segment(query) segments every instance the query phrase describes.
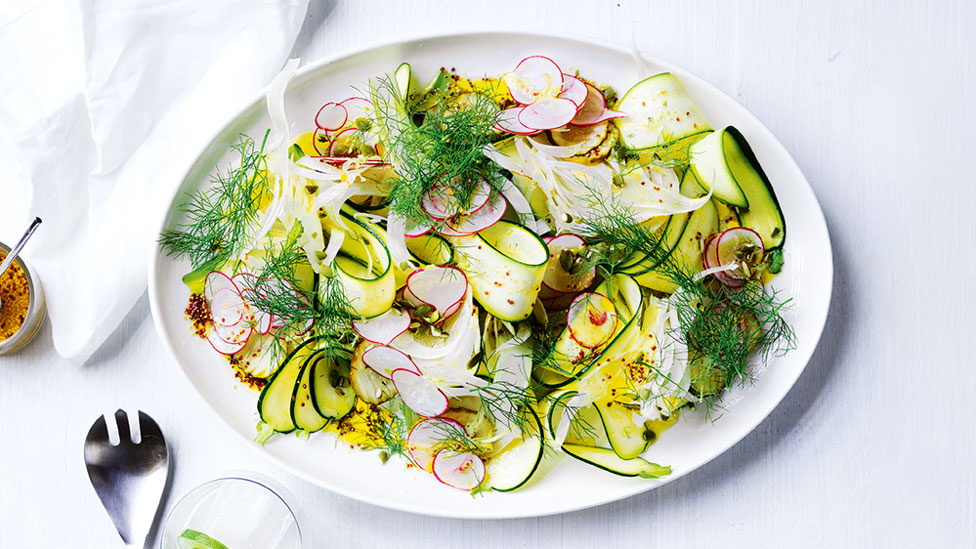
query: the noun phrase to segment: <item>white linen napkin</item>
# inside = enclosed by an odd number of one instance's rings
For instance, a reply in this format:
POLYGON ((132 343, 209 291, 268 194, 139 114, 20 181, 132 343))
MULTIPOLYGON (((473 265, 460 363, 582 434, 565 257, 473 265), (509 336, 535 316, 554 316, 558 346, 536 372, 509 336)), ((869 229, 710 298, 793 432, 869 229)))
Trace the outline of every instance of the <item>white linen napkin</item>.
POLYGON ((82 364, 115 329, 146 288, 146 263, 157 237, 154 233, 167 198, 209 136, 280 70, 292 48, 307 9, 308 0, 3 0, 0 10, 0 220, 0 240, 12 245, 35 215, 44 220, 24 254, 43 282, 57 353, 73 362, 82 364))

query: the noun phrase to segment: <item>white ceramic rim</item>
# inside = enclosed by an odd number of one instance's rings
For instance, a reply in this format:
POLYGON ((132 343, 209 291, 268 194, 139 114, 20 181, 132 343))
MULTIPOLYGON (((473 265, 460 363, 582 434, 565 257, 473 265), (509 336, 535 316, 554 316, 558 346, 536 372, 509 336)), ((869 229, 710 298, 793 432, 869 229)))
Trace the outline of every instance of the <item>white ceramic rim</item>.
MULTIPOLYGON (((396 510, 433 516, 470 519, 498 519, 536 517, 565 513, 602 505, 636 495, 676 480, 710 462, 747 436, 769 415, 788 393, 804 370, 818 345, 826 322, 832 288, 833 271, 831 246, 822 209, 805 176, 784 146, 760 120, 732 97, 700 77, 664 60, 641 53, 643 60, 679 74, 683 81, 690 81, 731 102, 742 112, 737 112, 767 133, 769 138, 765 148, 781 162, 789 163, 788 168, 800 176, 789 184, 792 193, 797 191, 807 194, 810 199, 806 204, 811 214, 824 230, 826 285, 825 303, 815 322, 815 341, 799 358, 803 365, 782 388, 780 393, 762 413, 755 413, 747 428, 741 428, 741 436, 716 448, 693 467, 653 482, 634 481, 633 489, 594 499, 583 504, 560 506, 526 512, 510 511, 486 515, 448 508, 440 509, 424 508, 365 495, 333 485, 283 461, 272 453, 265 451, 232 425, 229 419, 197 390, 197 394, 231 431, 278 466, 307 481, 353 499, 396 510)), ((453 32, 418 35, 393 39, 343 51, 303 66, 296 75, 296 79, 345 58, 376 50, 434 40, 495 37, 503 41, 505 36, 540 40, 567 40, 615 51, 621 54, 632 55, 633 50, 611 43, 590 38, 560 36, 552 34, 501 30, 503 31, 453 32)), ((156 274, 162 255, 154 245, 148 267, 148 287, 152 314, 157 333, 185 379, 196 388, 194 382, 176 356, 173 346, 162 326, 156 274)), ((232 118, 211 135, 207 149, 243 114, 265 99, 267 91, 265 87, 232 118)), ((169 195, 171 205, 201 155, 202 150, 169 195)), ((156 235, 162 230, 171 208, 167 208, 157 224, 156 235)))

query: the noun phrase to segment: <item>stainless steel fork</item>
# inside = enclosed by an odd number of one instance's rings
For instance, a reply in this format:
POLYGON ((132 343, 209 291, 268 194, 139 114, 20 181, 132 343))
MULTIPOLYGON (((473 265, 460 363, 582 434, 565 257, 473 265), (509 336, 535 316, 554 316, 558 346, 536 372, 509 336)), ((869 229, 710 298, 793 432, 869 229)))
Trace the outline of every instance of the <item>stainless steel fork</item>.
POLYGON ((165 488, 169 470, 168 453, 164 437, 159 427, 151 417, 139 410, 138 415, 141 439, 137 444, 132 441, 128 415, 120 408, 114 414, 119 436, 119 444, 113 445, 110 441, 107 425, 104 416, 97 419, 89 431, 85 441, 84 455, 88 473, 95 490, 111 518, 127 547, 145 547, 165 488))

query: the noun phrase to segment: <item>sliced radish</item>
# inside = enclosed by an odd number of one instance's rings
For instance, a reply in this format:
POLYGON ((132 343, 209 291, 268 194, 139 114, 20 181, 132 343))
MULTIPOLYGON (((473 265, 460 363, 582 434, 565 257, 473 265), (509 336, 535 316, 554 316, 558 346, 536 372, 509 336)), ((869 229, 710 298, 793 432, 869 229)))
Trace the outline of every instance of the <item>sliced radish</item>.
POLYGON ((241 321, 245 314, 247 307, 243 298, 240 293, 229 287, 225 287, 216 292, 210 302, 211 317, 216 325, 223 326, 232 326, 241 321))
POLYGON ((328 156, 333 157, 343 157, 339 153, 338 147, 344 144, 339 141, 343 139, 349 140, 354 138, 356 134, 361 132, 356 128, 351 127, 342 130, 333 136, 328 152, 328 156))
POLYGON ((374 318, 353 321, 352 325, 354 330, 367 341, 381 345, 388 345, 398 336, 408 329, 411 321, 410 313, 395 309, 391 309, 374 318))
POLYGON ((724 266, 736 264, 736 268, 726 272, 728 276, 738 279, 746 279, 755 273, 764 256, 764 246, 760 235, 755 231, 746 227, 732 227, 721 233, 715 240, 715 252, 719 265, 724 266))
POLYGON ((363 354, 362 359, 364 364, 385 378, 390 379, 394 371, 399 369, 409 371, 414 373, 420 376, 420 371, 410 357, 398 350, 385 346, 377 346, 369 349, 363 354))
POLYGON ((224 355, 232 355, 242 350, 246 346, 247 342, 246 340, 240 343, 229 343, 220 338, 217 334, 216 330, 211 330, 207 337, 208 341, 216 351, 224 355))
POLYGON ((534 128, 540 130, 549 130, 558 128, 567 125, 577 114, 577 105, 567 99, 545 97, 525 107, 519 115, 519 122, 529 128, 534 128))
POLYGON ((258 277, 252 273, 243 272, 233 275, 231 280, 237 288, 242 296, 246 298, 248 293, 251 292, 257 293, 256 289, 258 281, 258 277))
POLYGON ((475 189, 472 191, 469 202, 469 206, 461 213, 467 215, 473 214, 484 207, 492 196, 493 192, 491 185, 487 181, 482 179, 478 183, 475 189))
POLYGON ((327 131, 335 131, 342 128, 346 123, 348 119, 348 110, 342 105, 334 102, 330 102, 325 104, 320 108, 315 117, 315 123, 317 127, 327 131))
POLYGON ((541 97, 547 95, 554 97, 563 89, 564 77, 559 66, 549 58, 542 56, 531 56, 522 60, 511 73, 505 75, 504 79, 513 98, 519 103, 525 105, 531 104, 541 97))
POLYGON ((626 117, 626 113, 610 110, 606 108, 606 101, 602 92, 591 84, 585 83, 588 92, 583 106, 570 123, 574 125, 583 126, 593 125, 614 118, 626 117))
POLYGON ((464 427, 456 420, 445 418, 432 418, 422 420, 415 425, 410 431, 407 438, 407 450, 416 465, 431 473, 435 454, 440 450, 442 445, 448 441, 456 439, 456 434, 464 433, 464 427))
POLYGON ((525 108, 520 106, 503 110, 499 112, 496 119, 495 128, 500 131, 518 135, 534 135, 540 133, 542 130, 533 129, 526 126, 519 121, 519 116, 525 108))
POLYGON ((328 152, 328 148, 320 148, 320 135, 325 136, 325 140, 321 141, 323 147, 329 143, 328 138, 328 132, 322 128, 317 127, 313 133, 312 140, 313 147, 318 155, 323 155, 328 152))
POLYGON ((209 301, 211 301, 216 292, 222 289, 231 289, 235 292, 240 294, 239 289, 227 275, 219 271, 211 271, 207 276, 205 283, 205 298, 209 301))
POLYGON ((447 485, 466 491, 470 491, 480 486, 485 477, 485 466, 483 460, 475 454, 470 452, 462 453, 446 448, 439 451, 436 455, 433 462, 433 473, 438 480, 447 485))
POLYGON ((607 297, 597 293, 583 293, 576 297, 568 309, 567 321, 570 337, 584 348, 595 348, 607 342, 615 332, 617 320, 617 313, 613 302, 607 297))
POLYGON ((453 315, 459 311, 463 304, 463 300, 458 302, 454 305, 446 310, 443 314, 444 320, 451 318, 453 315))
POLYGON ((283 327, 286 323, 282 318, 273 314, 269 314, 270 318, 270 329, 273 330, 283 327))
POLYGON ((702 256, 703 264, 706 269, 711 269, 719 266, 718 257, 716 252, 717 250, 717 234, 713 234, 706 237, 703 249, 702 256))
POLYGON ((362 97, 354 96, 346 99, 340 102, 341 105, 346 108, 349 113, 349 118, 354 121, 356 119, 364 116, 368 116, 373 107, 372 101, 362 97))
POLYGON ((406 279, 406 288, 412 296, 424 303, 432 306, 443 315, 463 299, 466 293, 468 285, 466 277, 462 271, 455 267, 429 267, 431 268, 414 270, 406 279))
POLYGON ((445 224, 448 231, 444 231, 442 227, 439 231, 450 236, 464 236, 474 234, 494 225, 504 216, 507 206, 506 200, 498 193, 492 193, 492 197, 488 201, 485 206, 471 214, 458 216, 447 220, 445 224))
POLYGON ((492 189, 489 183, 483 179, 478 181, 468 200, 468 205, 462 204, 462 198, 458 196, 456 187, 450 184, 440 184, 426 192, 421 201, 421 208, 435 220, 443 220, 456 215, 476 212, 486 204, 492 193, 492 189))
POLYGON ((253 328, 243 321, 233 326, 222 326, 214 325, 212 333, 215 333, 218 338, 231 345, 246 344, 253 332, 253 328))
POLYGON ((392 372, 391 378, 404 403, 417 414, 426 417, 435 417, 447 411, 449 402, 446 395, 429 380, 414 371, 403 369, 397 369, 392 372))
POLYGON ((586 243, 583 238, 575 234, 569 233, 565 233, 550 238, 545 242, 552 248, 564 249, 571 248, 577 248, 582 246, 586 243))
POLYGON ((344 164, 348 162, 355 162, 365 166, 375 166, 388 165, 388 163, 380 159, 376 158, 346 157, 348 156, 332 156, 322 155, 309 157, 317 160, 323 163, 336 164, 344 164))
POLYGON ((255 319, 255 329, 259 334, 264 335, 268 334, 272 330, 273 320, 273 315, 260 310, 256 312, 255 319))
POLYGON ((581 109, 585 103, 588 93, 588 89, 585 83, 580 79, 570 75, 563 74, 564 81, 559 98, 571 100, 576 105, 578 109, 581 109))
POLYGON ((433 226, 433 220, 426 220, 418 223, 407 222, 411 224, 407 228, 405 235, 406 237, 411 238, 422 236, 430 232, 433 226))
POLYGON ((564 269, 560 260, 560 255, 564 250, 580 248, 585 245, 585 241, 579 236, 572 234, 564 234, 553 238, 546 243, 549 250, 549 261, 543 276, 543 282, 544 286, 558 293, 574 293, 582 291, 590 285, 595 278, 596 266, 574 273, 570 273, 564 269))
POLYGON ((717 246, 720 234, 713 234, 706 238, 702 255, 703 265, 707 271, 718 270, 711 273, 719 282, 731 287, 737 287, 742 285, 740 280, 734 277, 727 271, 722 269, 723 265, 719 261, 717 250, 717 246))
POLYGON ((432 218, 436 220, 443 220, 457 213, 458 201, 454 194, 454 188, 444 185, 439 185, 427 191, 421 199, 421 208, 432 218))

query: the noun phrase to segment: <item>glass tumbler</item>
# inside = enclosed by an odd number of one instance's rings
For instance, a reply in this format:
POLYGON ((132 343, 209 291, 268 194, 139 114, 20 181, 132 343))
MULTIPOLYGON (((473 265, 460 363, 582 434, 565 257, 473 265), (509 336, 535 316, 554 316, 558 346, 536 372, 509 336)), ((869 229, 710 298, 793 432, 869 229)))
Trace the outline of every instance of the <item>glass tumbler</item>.
POLYGON ((200 532, 218 541, 230 549, 258 548, 263 549, 302 549, 302 536, 296 515, 286 500, 287 491, 268 478, 248 473, 208 481, 191 490, 173 507, 166 520, 160 542, 160 549, 181 549, 192 545, 180 540, 180 536, 188 530, 200 532))

